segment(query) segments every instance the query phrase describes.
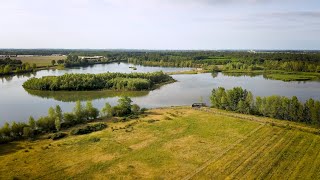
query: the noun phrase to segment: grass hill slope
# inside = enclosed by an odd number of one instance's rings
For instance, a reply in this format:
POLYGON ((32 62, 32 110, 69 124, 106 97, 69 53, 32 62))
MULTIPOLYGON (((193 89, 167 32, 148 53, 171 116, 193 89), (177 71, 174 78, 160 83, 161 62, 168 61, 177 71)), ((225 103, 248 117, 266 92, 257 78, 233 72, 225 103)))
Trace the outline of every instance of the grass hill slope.
POLYGON ((264 179, 320 179, 320 136, 313 133, 314 129, 282 121, 236 114, 213 109, 202 111, 181 107, 183 108, 170 108, 149 110, 145 116, 133 121, 113 123, 106 120, 109 128, 88 135, 70 136, 57 141, 45 140, 16 142, 0 146, 0 179, 10 179, 14 178, 29 179, 63 179, 72 177, 78 179, 138 179, 222 179, 226 178, 237 179, 251 179, 255 178, 264 179))

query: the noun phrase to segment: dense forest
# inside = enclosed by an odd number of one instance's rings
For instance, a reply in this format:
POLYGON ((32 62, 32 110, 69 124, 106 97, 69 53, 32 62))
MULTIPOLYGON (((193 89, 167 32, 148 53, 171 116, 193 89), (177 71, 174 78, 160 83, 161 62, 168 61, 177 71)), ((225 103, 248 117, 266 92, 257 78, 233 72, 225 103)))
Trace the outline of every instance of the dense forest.
POLYGON ((60 76, 50 76, 39 78, 32 78, 23 83, 23 87, 27 89, 34 90, 41 90, 58 91, 62 90, 69 91, 99 90, 103 89, 120 90, 138 90, 136 91, 144 90, 148 90, 161 83, 166 83, 174 81, 172 77, 160 71, 161 72, 145 73, 129 73, 131 74, 123 73, 114 73, 92 74, 67 74, 60 76))
POLYGON ((125 96, 118 99, 118 105, 112 107, 108 102, 100 111, 93 106, 91 101, 87 101, 85 106, 82 105, 80 101, 77 101, 74 107, 72 112, 68 112, 64 113, 58 104, 56 107, 50 107, 48 110, 48 116, 40 117, 37 121, 31 115, 29 118, 29 123, 24 123, 20 122, 5 123, 3 127, 0 130, 0 144, 10 142, 15 140, 26 139, 26 138, 33 139, 40 135, 47 133, 54 132, 59 132, 60 130, 69 128, 74 126, 78 124, 86 123, 98 118, 99 116, 104 117, 110 117, 115 116, 120 117, 133 118, 146 110, 144 108, 140 109, 140 107, 136 104, 132 104, 132 100, 125 96))
POLYGON ((296 96, 289 98, 280 96, 258 97, 254 99, 252 94, 250 91, 244 90, 240 87, 237 87, 226 91, 224 87, 220 87, 216 89, 213 89, 211 99, 212 107, 230 111, 235 111, 240 113, 257 115, 274 118, 292 121, 315 125, 320 127, 320 102, 312 99, 307 100, 305 103, 301 103, 296 96))
POLYGON ((32 66, 28 63, 23 63, 19 60, 15 60, 8 58, 4 58, 6 59, 0 59, 0 75, 7 75, 17 73, 22 73, 31 72, 35 70, 36 69, 36 65, 34 63, 32 66))

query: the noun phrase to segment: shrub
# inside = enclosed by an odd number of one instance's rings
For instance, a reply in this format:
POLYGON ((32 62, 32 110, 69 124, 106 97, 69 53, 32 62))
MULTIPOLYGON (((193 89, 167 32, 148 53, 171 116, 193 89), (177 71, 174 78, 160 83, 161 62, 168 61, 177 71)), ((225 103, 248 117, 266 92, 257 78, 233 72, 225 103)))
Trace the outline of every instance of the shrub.
POLYGON ((96 131, 100 131, 108 127, 106 126, 108 125, 101 123, 97 123, 99 124, 89 125, 85 126, 85 127, 73 129, 71 132, 72 135, 79 135, 88 134, 96 131))
POLYGON ((89 141, 92 142, 99 142, 100 140, 100 138, 94 137, 92 138, 90 138, 89 141))
POLYGON ((52 135, 51 135, 50 139, 55 140, 61 139, 67 136, 67 134, 65 133, 60 132, 56 133, 52 135))

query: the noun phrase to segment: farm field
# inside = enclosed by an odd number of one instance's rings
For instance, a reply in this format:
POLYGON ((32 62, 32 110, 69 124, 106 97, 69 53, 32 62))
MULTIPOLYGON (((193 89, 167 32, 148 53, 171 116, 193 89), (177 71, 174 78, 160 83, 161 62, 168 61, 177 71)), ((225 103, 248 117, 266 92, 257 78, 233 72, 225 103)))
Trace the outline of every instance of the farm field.
POLYGON ((289 122, 238 114, 212 109, 201 111, 185 107, 178 107, 149 110, 146 115, 136 120, 114 123, 107 120, 100 120, 108 123, 109 127, 105 130, 87 135, 77 136, 72 136, 56 141, 46 139, 44 140, 16 142, 0 146, 0 179, 10 179, 14 178, 29 179, 64 179, 72 177, 78 179, 205 179, 291 179, 320 179, 320 136, 314 134, 315 129, 289 122))
POLYGON ((33 56, 31 57, 18 57, 17 59, 21 60, 24 63, 29 62, 27 63, 32 64, 34 63, 38 66, 36 67, 41 67, 50 65, 51 67, 51 61, 54 60, 65 60, 66 58, 66 56, 33 56))

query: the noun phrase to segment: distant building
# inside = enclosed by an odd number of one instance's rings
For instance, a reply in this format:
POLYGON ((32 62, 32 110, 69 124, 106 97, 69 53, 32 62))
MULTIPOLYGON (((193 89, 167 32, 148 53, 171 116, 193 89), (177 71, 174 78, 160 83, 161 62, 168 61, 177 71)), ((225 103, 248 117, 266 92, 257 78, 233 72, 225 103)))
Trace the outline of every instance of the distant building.
POLYGON ((36 55, 19 55, 16 57, 34 57, 36 55))
POLYGON ((0 58, 8 58, 17 57, 17 55, 0 55, 0 58))

